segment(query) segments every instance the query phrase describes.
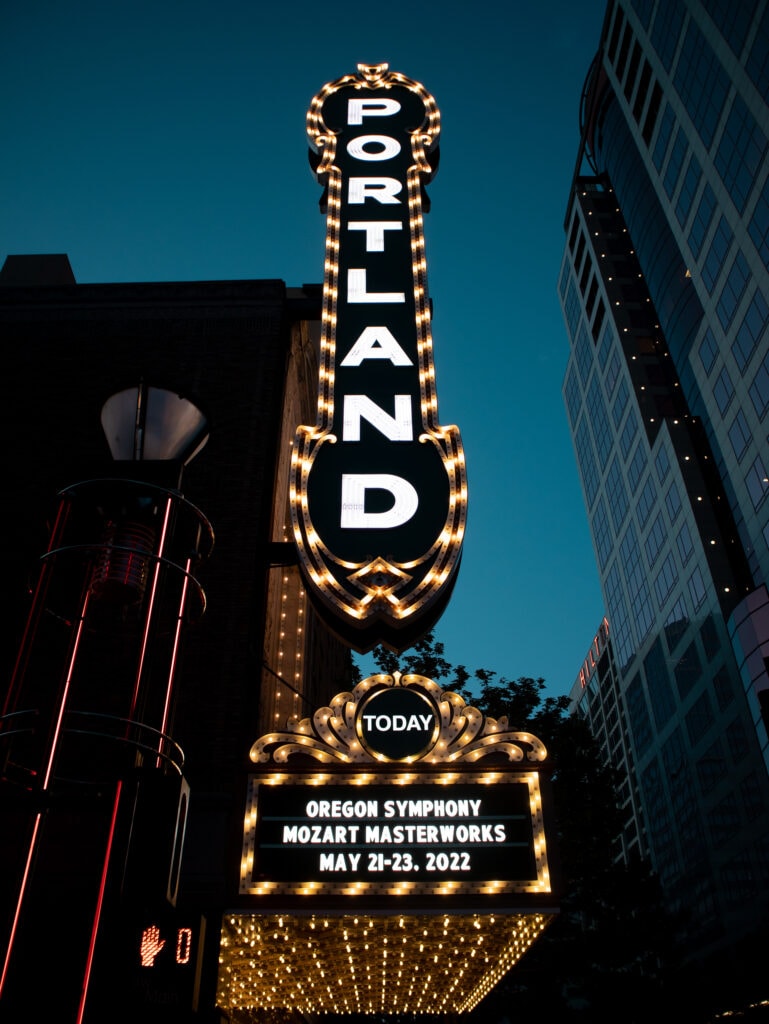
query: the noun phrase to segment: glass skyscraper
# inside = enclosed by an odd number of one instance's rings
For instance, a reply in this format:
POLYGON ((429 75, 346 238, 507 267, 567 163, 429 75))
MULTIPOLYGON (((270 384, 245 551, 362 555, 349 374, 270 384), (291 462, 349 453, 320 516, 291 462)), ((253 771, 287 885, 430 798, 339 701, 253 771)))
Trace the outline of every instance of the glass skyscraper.
POLYGON ((606 754, 627 773, 624 799, 628 821, 620 849, 623 856, 647 855, 658 874, 671 910, 685 914, 685 946, 694 958, 724 957, 766 925, 769 872, 769 746, 767 742, 769 625, 769 5, 764 0, 609 0, 598 51, 582 95, 580 149, 565 221, 566 243, 558 286, 571 348, 563 389, 606 608, 612 671, 587 663, 574 689, 574 706, 600 733, 606 754))

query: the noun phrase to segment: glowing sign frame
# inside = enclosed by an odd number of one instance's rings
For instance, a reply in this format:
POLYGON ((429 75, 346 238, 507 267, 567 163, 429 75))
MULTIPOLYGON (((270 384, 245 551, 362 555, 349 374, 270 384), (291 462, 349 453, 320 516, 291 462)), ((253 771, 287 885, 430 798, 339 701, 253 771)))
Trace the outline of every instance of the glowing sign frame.
POLYGON ((446 691, 425 676, 396 674, 371 676, 357 684, 352 692, 336 694, 328 707, 319 708, 311 718, 289 721, 286 731, 266 734, 254 743, 249 757, 263 769, 249 779, 240 883, 240 894, 256 896, 365 896, 438 897, 471 894, 482 897, 522 894, 553 896, 540 779, 536 766, 546 760, 547 750, 532 733, 509 730, 507 720, 487 718, 458 694, 446 691), (361 879, 260 879, 253 876, 259 857, 259 789, 263 786, 300 786, 306 789, 308 801, 323 797, 323 787, 349 786, 351 800, 365 799, 367 786, 392 787, 392 798, 409 798, 409 787, 435 786, 436 795, 449 800, 453 784, 477 787, 518 784, 527 788, 534 870, 530 877, 479 878, 476 871, 472 877, 446 878, 443 870, 426 880, 412 872, 403 878, 376 881, 361 879), (399 688, 416 692, 433 708, 438 726, 427 749, 420 756, 408 755, 397 762, 360 742, 360 718, 374 695, 399 688), (326 769, 312 771, 282 767, 291 759, 320 762, 326 769), (488 768, 477 765, 480 759, 490 762, 488 768))
MULTIPOLYGON (((487 771, 481 772, 451 772, 429 775, 414 772, 407 774, 353 773, 342 778, 325 773, 299 774, 295 772, 274 772, 262 778, 255 776, 251 777, 247 799, 246 822, 240 884, 240 894, 258 896, 283 895, 304 896, 361 896, 428 897, 457 895, 498 896, 509 894, 552 894, 546 847, 539 773, 535 771, 487 771), (476 787, 525 786, 527 790, 532 829, 535 876, 527 878, 446 878, 449 868, 438 869, 431 879, 425 880, 424 873, 408 872, 400 879, 389 877, 380 881, 337 879, 262 880, 253 877, 254 867, 258 865, 257 822, 259 811, 259 790, 261 786, 300 786, 306 789, 308 802, 313 796, 313 790, 332 782, 334 786, 352 787, 351 798, 364 797, 366 787, 372 785, 392 787, 393 798, 408 798, 410 786, 431 786, 449 796, 453 783, 461 782, 476 787)), ((423 868, 426 855, 435 849, 408 844, 392 848, 394 852, 413 854, 419 848, 423 868)), ((333 847, 319 848, 318 853, 329 852, 333 847)), ((285 848, 285 856, 291 855, 291 846, 285 848)))
POLYGON ((327 84, 314 98, 307 116, 307 136, 319 155, 315 173, 327 189, 327 224, 317 424, 298 427, 292 455, 290 501, 294 539, 310 593, 327 619, 358 650, 368 650, 378 642, 402 650, 437 618, 448 599, 461 555, 467 511, 467 486, 464 453, 457 426, 439 426, 426 269, 422 206, 423 185, 436 169, 427 156, 437 148, 441 117, 434 100, 422 85, 384 65, 360 65, 357 72, 327 84), (374 275, 387 268, 387 246, 407 220, 403 207, 391 214, 403 187, 407 196, 410 268, 397 262, 395 291, 367 282, 367 268, 354 266, 364 239, 366 253, 374 253, 374 275), (391 441, 389 451, 398 466, 410 459, 429 465, 432 485, 422 484, 422 474, 410 465, 412 481, 376 464, 378 454, 366 465, 376 431, 380 454, 384 435, 391 441), (330 100, 338 103, 347 96, 346 124, 360 127, 344 147, 337 144, 346 131, 328 127, 325 118, 330 100), (369 133, 386 131, 387 120, 405 136, 410 152, 402 181, 391 177, 390 156, 404 149, 393 136, 369 133), (397 340, 388 326, 388 311, 402 307, 406 317, 413 308, 413 322, 397 340), (394 370, 406 393, 390 395, 380 406, 382 370, 394 370), (366 512, 366 490, 388 492, 394 503, 388 511, 366 512), (411 128, 391 121, 403 106, 413 114, 415 97, 421 104, 422 122, 411 128), (332 528, 322 522, 329 501, 340 511, 332 528), (419 400, 422 430, 415 431, 409 408, 419 400), (359 159, 362 178, 349 175, 350 160, 359 159), (352 450, 353 468, 346 474, 339 466, 352 450), (361 331, 361 310, 371 313, 371 322, 361 331), (351 219, 351 183, 358 182, 351 219), (367 420, 367 437, 362 439, 361 420, 367 420), (340 344, 347 353, 336 365, 340 344), (380 391, 376 400, 363 393, 380 391))

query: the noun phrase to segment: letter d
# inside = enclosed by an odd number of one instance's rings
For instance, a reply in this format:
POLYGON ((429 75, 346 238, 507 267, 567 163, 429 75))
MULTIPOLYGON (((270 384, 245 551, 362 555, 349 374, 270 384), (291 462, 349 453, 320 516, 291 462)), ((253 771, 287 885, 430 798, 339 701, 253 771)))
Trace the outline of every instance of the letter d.
POLYGON ((414 487, 403 478, 390 474, 342 474, 341 516, 340 527, 344 529, 390 529, 401 525, 412 518, 418 508, 418 494, 414 487), (387 490, 395 501, 390 509, 382 512, 365 512, 365 499, 367 490, 387 490))

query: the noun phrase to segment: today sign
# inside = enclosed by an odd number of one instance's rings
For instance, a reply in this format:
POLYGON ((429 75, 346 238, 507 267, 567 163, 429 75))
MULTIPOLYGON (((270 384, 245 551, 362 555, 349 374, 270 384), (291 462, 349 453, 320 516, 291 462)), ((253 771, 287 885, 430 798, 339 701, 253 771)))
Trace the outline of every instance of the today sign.
POLYGON ((459 562, 465 524, 467 495, 464 457, 458 428, 438 426, 422 216, 423 187, 435 168, 440 116, 433 100, 421 85, 382 66, 359 65, 359 72, 328 84, 315 98, 308 114, 308 134, 318 154, 315 173, 326 187, 327 231, 317 425, 298 427, 292 465, 291 506, 295 540, 310 592, 333 626, 356 648, 365 650, 380 642, 402 650, 442 612, 459 562))
POLYGON ((376 691, 362 703, 358 711, 356 726, 359 738, 366 749, 378 759, 390 761, 412 761, 426 754, 437 740, 440 724, 438 712, 426 696, 417 690, 403 687, 395 687, 376 691))

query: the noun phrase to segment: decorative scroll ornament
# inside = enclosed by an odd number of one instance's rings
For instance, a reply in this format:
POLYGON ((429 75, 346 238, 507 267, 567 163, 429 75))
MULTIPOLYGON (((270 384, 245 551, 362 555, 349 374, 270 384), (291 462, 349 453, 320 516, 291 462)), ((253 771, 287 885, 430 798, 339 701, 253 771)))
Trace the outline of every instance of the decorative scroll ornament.
POLYGON ((544 744, 532 733, 510 730, 505 716, 497 720, 485 716, 456 693, 445 691, 435 682, 423 676, 396 673, 392 676, 383 674, 367 677, 350 692, 336 694, 329 706, 318 709, 312 717, 288 723, 286 731, 269 733, 255 742, 250 752, 250 759, 257 763, 286 763, 292 756, 309 757, 325 763, 352 764, 401 761, 434 764, 469 764, 485 757, 500 756, 511 762, 543 762, 548 755, 544 744), (426 748, 418 754, 398 757, 377 752, 375 736, 366 730, 375 730, 377 726, 387 726, 386 732, 396 731, 394 726, 403 725, 405 731, 412 717, 415 731, 421 725, 430 738, 426 748), (428 725, 427 715, 379 713, 376 705, 384 707, 405 694, 409 698, 421 697, 432 710, 433 718, 428 725))
POLYGON ((382 65, 358 65, 358 72, 327 84, 314 98, 306 119, 316 176, 323 185, 327 224, 317 424, 298 426, 292 458, 290 502, 295 542, 308 589, 323 617, 357 650, 368 650, 379 642, 401 651, 437 619, 450 595, 459 562, 466 521, 467 491, 464 455, 458 427, 439 426, 422 217, 423 189, 436 170, 440 116, 435 102, 422 85, 382 65))

